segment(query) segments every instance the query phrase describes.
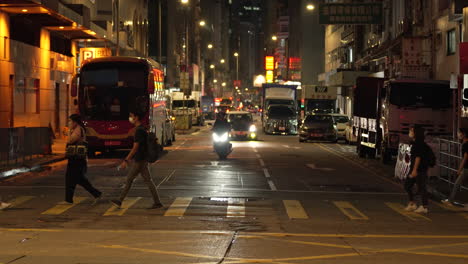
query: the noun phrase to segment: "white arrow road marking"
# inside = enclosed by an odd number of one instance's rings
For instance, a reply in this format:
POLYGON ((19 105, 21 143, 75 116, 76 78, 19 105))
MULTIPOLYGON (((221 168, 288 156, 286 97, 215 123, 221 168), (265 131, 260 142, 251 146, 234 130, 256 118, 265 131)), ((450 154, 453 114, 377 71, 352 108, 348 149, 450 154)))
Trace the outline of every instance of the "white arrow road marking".
POLYGON ((330 168, 319 168, 314 164, 307 164, 307 168, 308 167, 312 169, 324 171, 333 171, 336 169, 330 168))

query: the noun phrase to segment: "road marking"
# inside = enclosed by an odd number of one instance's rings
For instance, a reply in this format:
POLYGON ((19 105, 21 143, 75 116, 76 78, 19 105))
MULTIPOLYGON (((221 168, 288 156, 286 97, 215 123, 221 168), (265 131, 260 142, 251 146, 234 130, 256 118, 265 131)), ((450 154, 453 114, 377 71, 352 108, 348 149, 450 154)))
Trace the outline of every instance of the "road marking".
POLYGON ((330 168, 319 168, 314 164, 307 164, 306 166, 312 169, 324 171, 333 171, 336 169, 330 168))
POLYGON ((283 200, 283 203, 284 205, 289 218, 292 219, 307 219, 309 218, 303 207, 299 201, 295 200, 283 200))
POLYGON ((34 198, 34 196, 20 196, 14 199, 7 202, 11 204, 11 207, 15 207, 20 205, 34 198))
POLYGON ((264 163, 263 159, 259 159, 260 165, 263 167, 265 167, 265 163, 264 163))
POLYGON ((277 189, 274 183, 270 180, 268 180, 268 184, 269 184, 271 190, 276 191, 277 189))
POLYGON ((430 219, 421 214, 416 213, 411 211, 409 212, 405 210, 404 206, 398 203, 391 203, 387 202, 389 203, 385 203, 386 205, 398 213, 410 219, 411 220, 416 221, 423 220, 427 221, 431 221, 430 219))
POLYGON ((350 203, 345 201, 335 201, 333 202, 338 208, 338 209, 352 220, 369 220, 369 218, 359 210, 350 203))
POLYGON ((267 168, 263 168, 264 174, 266 178, 271 178, 271 176, 267 168))
POLYGON ((64 203, 60 203, 53 207, 42 213, 42 215, 59 215, 65 212, 75 206, 79 204, 87 199, 86 197, 75 197, 74 199, 74 203, 72 204, 64 203))
POLYGON ((141 198, 142 197, 133 197, 129 198, 126 198, 123 202, 121 208, 117 208, 116 206, 112 205, 112 207, 107 210, 104 214, 104 216, 123 216, 128 209, 138 202, 141 198))
POLYGON ((245 199, 243 198, 230 198, 228 199, 227 216, 229 218, 241 218, 245 217, 245 199))
POLYGON ((164 215, 165 216, 176 216, 180 217, 184 215, 186 210, 190 204, 193 198, 194 197, 179 197, 175 199, 175 200, 171 205, 164 215))
POLYGON ((433 203, 446 210, 448 210, 454 212, 458 212, 458 215, 462 217, 467 220, 468 220, 468 213, 463 211, 463 210, 458 208, 454 206, 447 205, 443 203, 433 202, 433 203))

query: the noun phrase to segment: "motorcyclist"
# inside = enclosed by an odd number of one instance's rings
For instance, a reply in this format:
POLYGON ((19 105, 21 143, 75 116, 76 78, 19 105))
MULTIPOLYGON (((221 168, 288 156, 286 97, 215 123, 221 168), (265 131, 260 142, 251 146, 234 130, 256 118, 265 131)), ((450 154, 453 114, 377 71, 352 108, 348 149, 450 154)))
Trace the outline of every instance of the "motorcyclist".
POLYGON ((223 112, 219 113, 218 112, 217 118, 213 126, 213 132, 217 133, 230 132, 231 128, 231 124, 227 121, 226 116, 227 115, 223 112))

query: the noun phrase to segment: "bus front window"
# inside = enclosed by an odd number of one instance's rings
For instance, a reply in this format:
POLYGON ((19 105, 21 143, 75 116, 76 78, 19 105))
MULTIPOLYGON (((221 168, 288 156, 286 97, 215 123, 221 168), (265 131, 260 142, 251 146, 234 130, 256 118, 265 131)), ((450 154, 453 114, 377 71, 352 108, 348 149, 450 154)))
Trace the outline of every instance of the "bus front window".
POLYGON ((86 120, 127 120, 130 110, 135 109, 140 106, 136 103, 144 97, 149 103, 147 87, 147 70, 142 66, 138 64, 123 63, 111 65, 106 62, 88 65, 82 69, 80 83, 80 112, 86 120))

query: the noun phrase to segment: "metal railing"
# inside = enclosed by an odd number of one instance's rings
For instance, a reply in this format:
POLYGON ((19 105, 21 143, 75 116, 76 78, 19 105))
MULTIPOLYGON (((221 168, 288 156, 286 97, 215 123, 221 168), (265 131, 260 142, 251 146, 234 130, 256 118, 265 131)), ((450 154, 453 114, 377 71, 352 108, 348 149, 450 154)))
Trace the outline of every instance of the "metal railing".
MULTIPOLYGON (((461 143, 452 139, 437 138, 439 150, 436 154, 438 158, 437 164, 439 169, 439 179, 444 182, 448 184, 449 189, 453 188, 454 183, 457 178, 457 173, 460 163, 462 159, 461 147, 461 143)), ((460 187, 465 190, 468 190, 468 186, 465 185, 460 187)))
POLYGON ((40 155, 48 155, 52 154, 53 133, 49 127, 19 127, 15 128, 0 128, 0 168, 4 168, 24 163, 40 155))

